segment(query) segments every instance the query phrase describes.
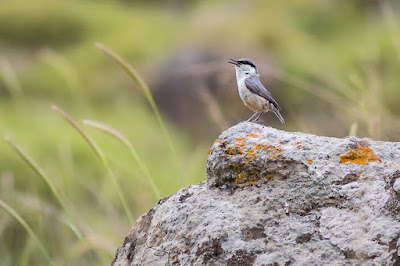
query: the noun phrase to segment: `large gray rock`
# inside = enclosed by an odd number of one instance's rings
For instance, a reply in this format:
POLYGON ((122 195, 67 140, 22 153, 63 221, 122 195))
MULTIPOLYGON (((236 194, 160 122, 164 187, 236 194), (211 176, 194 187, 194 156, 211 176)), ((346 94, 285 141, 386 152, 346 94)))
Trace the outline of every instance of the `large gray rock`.
POLYGON ((252 123, 243 122, 223 132, 210 149, 207 167, 208 181, 182 189, 172 196, 163 199, 147 213, 140 217, 117 252, 112 265, 346 265, 400 265, 399 249, 400 241, 400 143, 379 142, 369 139, 347 138, 342 139, 323 137, 300 133, 291 133, 252 123))

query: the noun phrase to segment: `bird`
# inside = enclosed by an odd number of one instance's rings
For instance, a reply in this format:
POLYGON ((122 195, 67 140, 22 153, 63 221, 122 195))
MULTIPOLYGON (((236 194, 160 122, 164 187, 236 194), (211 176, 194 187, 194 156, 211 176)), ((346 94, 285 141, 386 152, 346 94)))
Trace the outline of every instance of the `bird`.
POLYGON ((235 65, 236 71, 236 76, 239 95, 245 106, 246 106, 255 113, 246 121, 257 122, 261 115, 269 111, 273 111, 283 125, 285 122, 279 111, 282 110, 278 104, 274 99, 269 91, 264 87, 259 78, 259 74, 256 66, 251 60, 247 58, 243 58, 239 59, 230 58, 229 63, 235 65))

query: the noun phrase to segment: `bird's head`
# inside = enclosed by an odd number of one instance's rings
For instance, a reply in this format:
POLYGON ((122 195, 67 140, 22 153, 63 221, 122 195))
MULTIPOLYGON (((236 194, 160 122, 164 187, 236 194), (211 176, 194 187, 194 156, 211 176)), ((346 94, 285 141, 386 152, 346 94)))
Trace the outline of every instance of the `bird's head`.
POLYGON ((249 59, 245 58, 237 59, 230 58, 230 62, 229 60, 228 62, 235 65, 236 71, 238 78, 241 77, 246 77, 257 76, 259 75, 258 72, 256 65, 249 59))

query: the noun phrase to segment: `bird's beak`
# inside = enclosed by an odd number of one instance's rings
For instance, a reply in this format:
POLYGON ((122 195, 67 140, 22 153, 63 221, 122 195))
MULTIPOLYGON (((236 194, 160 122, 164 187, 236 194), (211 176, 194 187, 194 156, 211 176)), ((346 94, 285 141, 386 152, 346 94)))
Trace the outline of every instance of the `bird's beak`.
POLYGON ((232 60, 227 62, 233 64, 235 64, 233 65, 239 66, 239 64, 238 60, 231 58, 229 59, 232 60))

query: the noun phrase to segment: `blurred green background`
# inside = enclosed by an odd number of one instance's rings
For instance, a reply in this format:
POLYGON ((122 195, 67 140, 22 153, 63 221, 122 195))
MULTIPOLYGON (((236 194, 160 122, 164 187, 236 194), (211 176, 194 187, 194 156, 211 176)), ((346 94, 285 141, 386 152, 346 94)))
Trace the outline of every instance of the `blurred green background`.
MULTIPOLYGON (((170 195, 182 187, 205 180, 205 166, 208 149, 221 131, 249 117, 251 113, 241 102, 238 96, 233 65, 226 64, 228 58, 250 57, 258 66, 262 79, 282 108, 282 114, 287 123, 283 125, 270 113, 263 117, 266 124, 286 130, 340 137, 355 135, 379 140, 400 141, 400 89, 400 23, 399 4, 394 1, 360 0, 218 1, 190 1, 180 0, 158 1, 104 1, 0 0, 0 133, 14 142, 43 169, 64 201, 68 211, 62 208, 48 185, 4 140, 0 142, 0 200, 10 206, 29 224, 56 265, 100 265, 109 264, 131 226, 112 180, 117 180, 135 220, 159 200, 148 178, 127 147, 111 137, 83 124, 82 119, 88 119, 105 123, 121 132, 132 144, 162 196, 170 195), (163 118, 176 151, 176 156, 171 152, 167 139, 141 89, 123 70, 95 46, 95 41, 107 45, 133 65, 148 84, 163 118), (55 103, 72 117, 103 151, 109 164, 109 171, 84 139, 51 108, 55 103), (69 221, 82 233, 81 241, 68 226, 69 221)), ((13 216, 0 209, 0 265, 44 265, 49 264, 36 242, 13 216)))

